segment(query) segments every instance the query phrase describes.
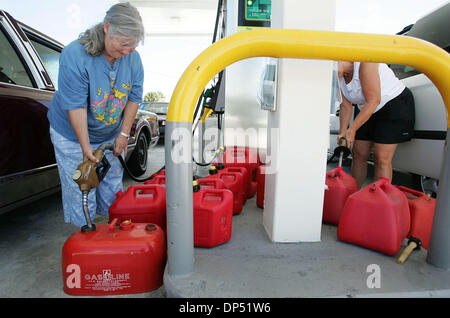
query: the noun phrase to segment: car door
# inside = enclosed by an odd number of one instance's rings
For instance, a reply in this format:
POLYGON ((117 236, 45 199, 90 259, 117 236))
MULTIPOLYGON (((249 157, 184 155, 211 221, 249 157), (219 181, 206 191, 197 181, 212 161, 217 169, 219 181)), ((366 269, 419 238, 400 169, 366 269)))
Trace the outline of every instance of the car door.
POLYGON ((36 52, 24 32, 13 18, 4 12, 0 12, 0 150, 2 154, 0 158, 0 211, 5 212, 56 189, 59 185, 59 181, 53 149, 49 134, 49 126, 47 118, 47 109, 55 89, 49 76, 41 62, 37 57, 36 52))

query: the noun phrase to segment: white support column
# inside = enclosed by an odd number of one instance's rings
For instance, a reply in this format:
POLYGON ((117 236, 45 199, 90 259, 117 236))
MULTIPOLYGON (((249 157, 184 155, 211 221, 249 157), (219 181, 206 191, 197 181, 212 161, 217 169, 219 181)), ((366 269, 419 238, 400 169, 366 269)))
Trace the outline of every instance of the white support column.
MULTIPOLYGON (((280 59, 278 67, 277 111, 268 113, 268 142, 267 151, 271 166, 270 171, 275 173, 266 175, 265 206, 263 217, 263 224, 271 240, 275 242, 309 242, 320 241, 328 140, 329 136, 329 116, 331 97, 332 71, 332 61, 325 61, 290 59, 280 59)), ((335 0, 309 1, 287 0, 272 1, 272 28, 304 29, 333 31, 335 23, 335 0)))

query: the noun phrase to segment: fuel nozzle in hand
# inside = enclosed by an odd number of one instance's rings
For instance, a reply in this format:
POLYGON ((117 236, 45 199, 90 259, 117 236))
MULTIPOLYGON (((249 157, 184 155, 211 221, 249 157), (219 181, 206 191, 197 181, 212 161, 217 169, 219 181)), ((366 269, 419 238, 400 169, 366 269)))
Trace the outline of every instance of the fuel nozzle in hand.
POLYGON ((339 158, 339 162, 338 166, 342 166, 342 162, 344 158, 345 159, 349 156, 351 152, 349 148, 348 149, 347 141, 345 137, 341 137, 338 141, 338 147, 335 148, 334 152, 334 156, 338 156, 339 158))
POLYGON ((87 224, 81 228, 83 232, 95 231, 95 226, 91 220, 88 209, 88 194, 90 190, 98 186, 110 168, 110 164, 104 154, 105 150, 109 150, 113 151, 114 147, 112 144, 102 144, 94 153, 94 155, 100 162, 94 162, 88 159, 79 165, 73 174, 73 180, 78 184, 82 194, 82 205, 87 224))

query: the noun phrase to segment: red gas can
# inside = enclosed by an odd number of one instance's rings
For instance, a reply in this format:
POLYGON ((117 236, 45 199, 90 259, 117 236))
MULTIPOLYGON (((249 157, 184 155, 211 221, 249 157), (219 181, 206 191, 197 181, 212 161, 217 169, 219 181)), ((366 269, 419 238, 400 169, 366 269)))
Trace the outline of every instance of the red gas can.
POLYGON ((396 187, 390 184, 388 179, 381 178, 357 192, 349 196, 344 206, 338 226, 338 239, 344 241, 365 247, 390 255, 396 254, 400 248, 402 241, 406 238, 410 228, 410 215, 408 203, 405 194, 396 187))
POLYGON ((246 199, 254 196, 256 192, 256 184, 251 183, 256 181, 256 170, 260 163, 256 152, 248 148, 244 147, 226 147, 226 148, 222 156, 222 162, 225 167, 243 167, 247 169, 248 173, 247 179, 245 182, 246 199))
POLYGON ((210 175, 206 178, 217 179, 215 178, 222 180, 225 184, 226 188, 233 193, 233 214, 237 214, 241 212, 243 207, 244 197, 245 193, 244 186, 244 181, 243 177, 241 173, 231 172, 227 172, 223 170, 216 170, 215 166, 211 166, 209 171, 210 175))
POLYGON ((91 232, 83 232, 79 230, 72 235, 65 243, 62 250, 62 264, 64 292, 70 295, 82 295, 89 296, 130 294, 148 292, 159 288, 163 283, 163 275, 166 259, 166 246, 165 235, 159 226, 152 224, 132 223, 126 220, 119 225, 116 218, 111 224, 104 224, 96 225, 96 230, 91 232))
POLYGON ((156 184, 165 185, 165 174, 160 174, 162 175, 156 175, 154 176, 149 180, 144 181, 144 184, 156 184))
POLYGON ((343 207, 347 198, 358 190, 357 184, 354 178, 345 172, 340 166, 326 173, 326 184, 328 188, 325 192, 324 196, 323 217, 323 222, 333 224, 338 224, 343 207))
MULTIPOLYGON (((224 173, 238 173, 242 175, 243 185, 244 189, 245 187, 246 180, 248 180, 249 176, 247 169, 244 167, 236 166, 234 167, 225 167, 224 169, 220 170, 219 171, 219 172, 224 173)), ((247 200, 247 196, 246 193, 244 193, 243 198, 243 204, 245 204, 247 200)))
POLYGON ((159 175, 164 176, 165 176, 165 169, 162 169, 152 175, 152 178, 159 175))
POLYGON ((203 178, 196 180, 201 190, 206 189, 226 189, 226 186, 223 180, 216 178, 203 178))
POLYGON ((201 189, 194 187, 193 207, 194 211, 194 246, 199 247, 213 247, 229 241, 231 237, 232 227, 233 205, 233 195, 231 191, 227 189, 201 189))
POLYGON ((257 189, 257 194, 256 203, 258 207, 263 208, 264 208, 264 204, 265 184, 265 170, 266 170, 264 165, 260 165, 257 169, 256 177, 257 189))
POLYGON ((133 185, 128 188, 126 192, 119 195, 109 208, 109 219, 110 221, 117 218, 119 221, 130 220, 136 223, 154 223, 160 226, 166 232, 166 189, 164 185, 154 184, 146 184, 142 185, 133 185))
POLYGON ((423 192, 417 191, 401 186, 397 187, 403 192, 404 192, 408 200, 410 210, 411 220, 411 224, 410 231, 407 237, 411 237, 411 236, 420 240, 423 248, 428 249, 434 215, 436 204, 436 199, 432 198, 428 196, 423 192))

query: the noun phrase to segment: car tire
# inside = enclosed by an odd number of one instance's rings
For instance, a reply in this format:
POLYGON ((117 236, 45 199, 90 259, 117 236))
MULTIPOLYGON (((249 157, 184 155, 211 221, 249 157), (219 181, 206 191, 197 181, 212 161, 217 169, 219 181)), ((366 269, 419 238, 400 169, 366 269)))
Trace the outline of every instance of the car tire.
POLYGON ((140 133, 137 139, 136 145, 127 163, 128 168, 131 174, 136 177, 140 176, 145 173, 147 169, 148 149, 148 143, 146 135, 144 133, 140 133))

